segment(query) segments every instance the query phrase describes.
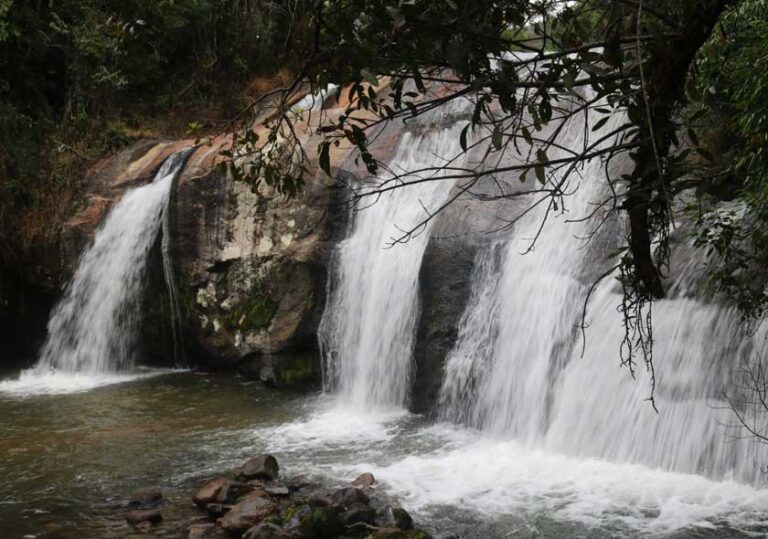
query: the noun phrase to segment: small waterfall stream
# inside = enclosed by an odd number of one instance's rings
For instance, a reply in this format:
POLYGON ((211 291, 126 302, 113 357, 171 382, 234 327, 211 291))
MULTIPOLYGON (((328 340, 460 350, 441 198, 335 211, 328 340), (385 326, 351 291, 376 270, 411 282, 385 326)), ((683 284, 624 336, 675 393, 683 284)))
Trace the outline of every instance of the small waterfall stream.
MULTIPOLYGON (((172 155, 163 163, 152 183, 128 191, 111 210, 97 231, 92 243, 81 256, 77 269, 62 298, 52 312, 48 325, 48 334, 35 369, 39 373, 50 371, 87 374, 114 373, 132 368, 135 362, 134 349, 137 327, 140 316, 140 298, 147 257, 168 211, 168 201, 174 179, 183 167, 189 149, 172 155)), ((167 249, 164 249, 164 266, 168 264, 167 249)), ((175 298, 175 289, 168 292, 175 298)))
MULTIPOLYGON (((365 198, 354 215, 350 235, 338 248, 330 296, 320 329, 320 340, 324 355, 326 388, 336 392, 341 402, 357 410, 397 409, 405 406, 409 391, 412 367, 412 354, 418 308, 418 274, 433 224, 429 222, 403 243, 390 243, 420 223, 446 199, 454 181, 439 181, 440 173, 434 173, 435 180, 365 198)), ((449 125, 420 126, 424 134, 404 133, 388 168, 395 174, 441 165, 462 155, 459 139, 461 124, 453 122, 449 125)), ((457 113, 466 108, 467 103, 458 103, 452 110, 457 113)), ((414 181, 416 177, 408 176, 401 181, 414 181)), ((364 187, 373 191, 379 183, 364 187)), ((442 119, 431 115, 433 121, 442 119)))

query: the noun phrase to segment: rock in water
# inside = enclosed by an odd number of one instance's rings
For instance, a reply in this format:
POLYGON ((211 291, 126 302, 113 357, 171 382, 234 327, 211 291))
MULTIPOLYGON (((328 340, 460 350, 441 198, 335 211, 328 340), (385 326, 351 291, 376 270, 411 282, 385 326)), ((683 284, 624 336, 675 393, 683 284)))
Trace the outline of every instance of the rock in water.
POLYGON ((134 507, 145 507, 152 506, 160 502, 162 498, 162 493, 160 489, 154 488, 148 488, 140 491, 130 498, 129 502, 129 506, 134 507))
POLYGON ((232 504, 242 495, 253 490, 252 486, 221 477, 207 482, 194 493, 193 500, 198 506, 204 507, 210 503, 232 504))
POLYGON ((244 532, 248 529, 256 525, 269 516, 276 513, 280 510, 277 505, 269 500, 257 497, 246 500, 235 505, 231 509, 226 515, 218 520, 218 523, 225 529, 231 533, 235 534, 244 532))
POLYGON ((246 480, 255 479, 274 480, 278 477, 279 467, 278 463, 274 456, 270 455, 261 455, 247 461, 239 468, 235 472, 237 478, 246 480))
POLYGON ((263 522, 247 530, 241 539, 283 539, 289 537, 289 534, 282 528, 272 523, 263 522))
POLYGON ((285 498, 289 497, 290 493, 290 489, 285 486, 276 485, 274 486, 267 486, 263 490, 271 496, 279 498, 285 498))
POLYGON ((371 525, 375 525, 376 511, 372 508, 366 505, 359 503, 355 503, 344 512, 338 515, 345 526, 350 526, 359 523, 363 523, 371 525))
POLYGON ((333 509, 325 507, 320 507, 312 510, 309 516, 305 518, 300 527, 301 531, 319 539, 334 539, 342 533, 343 527, 338 515, 333 509))
POLYGON ((391 511, 395 521, 397 527, 403 530, 412 530, 414 526, 413 520, 409 513, 403 508, 398 507, 396 508, 392 508, 391 511))
POLYGON ((162 521, 162 514, 157 510, 151 509, 149 510, 137 510, 127 513, 126 520, 129 524, 136 525, 145 522, 156 523, 162 521))
POLYGON ((373 474, 369 473, 363 473, 355 479, 352 483, 353 486, 358 487, 372 487, 376 482, 375 478, 374 478, 373 474))
POLYGON ((347 488, 339 489, 332 494, 331 499, 333 504, 342 507, 348 508, 357 503, 363 504, 365 505, 369 503, 370 499, 362 490, 354 487, 349 487, 347 488))

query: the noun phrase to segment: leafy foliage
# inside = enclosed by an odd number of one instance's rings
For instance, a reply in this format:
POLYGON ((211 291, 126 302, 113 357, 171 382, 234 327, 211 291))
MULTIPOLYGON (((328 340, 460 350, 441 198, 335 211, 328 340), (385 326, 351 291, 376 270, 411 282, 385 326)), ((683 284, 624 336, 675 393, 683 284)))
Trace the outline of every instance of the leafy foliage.
POLYGON ((241 108, 240 91, 252 77, 296 64, 290 53, 304 41, 304 0, 264 0, 246 3, 239 0, 64 0, 36 2, 0 0, 0 215, 0 241, 7 244, 0 254, 6 260, 25 246, 24 237, 36 234, 24 220, 24 215, 50 215, 51 205, 67 205, 65 191, 72 190, 85 165, 100 155, 118 149, 131 139, 128 127, 141 121, 134 119, 159 116, 188 107, 232 101, 229 109, 241 108))
POLYGON ((717 208, 702 215, 697 231, 697 241, 715 255, 709 269, 712 283, 715 289, 726 294, 740 309, 747 319, 760 319, 765 316, 768 305, 768 275, 765 271, 765 262, 768 258, 768 47, 768 3, 764 0, 750 0, 739 4, 724 15, 717 31, 700 51, 689 88, 693 101, 689 115, 692 141, 700 147, 702 164, 697 187, 711 200, 732 200, 729 208, 717 208))

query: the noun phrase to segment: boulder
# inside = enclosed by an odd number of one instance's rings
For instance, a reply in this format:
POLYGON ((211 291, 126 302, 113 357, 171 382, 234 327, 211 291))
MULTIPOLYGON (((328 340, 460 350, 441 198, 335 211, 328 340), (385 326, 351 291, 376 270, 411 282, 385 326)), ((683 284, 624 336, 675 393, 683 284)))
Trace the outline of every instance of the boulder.
POLYGON ((299 530, 304 537, 313 537, 319 539, 334 539, 342 533, 343 529, 343 525, 337 513, 333 509, 326 507, 319 507, 312 510, 310 514, 302 520, 299 530))
POLYGON ((202 147, 192 155, 179 179, 172 207, 173 224, 171 253, 179 268, 179 292, 183 304, 189 306, 189 342, 201 356, 219 366, 248 363, 248 371, 271 385, 315 385, 319 379, 316 334, 324 306, 328 268, 334 244, 344 236, 348 208, 338 203, 344 194, 342 189, 332 189, 333 179, 317 173, 294 198, 287 198, 263 183, 256 189, 221 172, 215 165, 219 148, 202 147), (295 352, 308 352, 313 358, 308 367, 286 373, 283 367, 295 352))
POLYGON ((392 515, 397 526, 399 528, 403 530, 412 530, 414 526, 413 520, 409 513, 404 509, 400 507, 396 507, 391 509, 392 515))
POLYGON ((355 503, 339 515, 342 522, 345 526, 350 526, 359 523, 363 523, 371 525, 375 525, 376 515, 376 511, 372 508, 366 505, 359 503, 355 503))
POLYGON ((163 517, 159 511, 155 509, 149 509, 147 510, 137 510, 131 511, 126 514, 126 521, 132 525, 137 525, 143 522, 157 523, 161 521, 163 517))
POLYGON ((363 473, 356 478, 352 483, 353 486, 358 487, 372 487, 376 482, 375 477, 370 473, 363 473))
POLYGON ((265 492, 271 496, 278 498, 285 498, 289 497, 291 491, 288 487, 280 485, 275 485, 273 486, 266 486, 264 489, 265 492))
POLYGON ((241 533, 258 524, 266 518, 278 512, 279 508, 274 502, 266 499, 257 497, 243 501, 233 506, 228 513, 217 521, 221 527, 233 534, 241 533))
POLYGON ((312 511, 312 506, 304 504, 300 504, 289 508, 284 512, 283 517, 285 523, 284 525, 284 529, 291 532, 295 532, 298 534, 302 524, 312 511))
POLYGON ((137 492, 129 500, 129 506, 134 507, 150 507, 159 503, 162 499, 162 491, 157 488, 148 488, 137 492))
POLYGON ((235 474, 238 479, 248 480, 252 479, 269 480, 274 480, 278 477, 279 467, 278 463, 275 457, 271 455, 261 455, 247 461, 239 468, 235 470, 235 474))
POLYGON ((237 499, 237 503, 251 499, 256 498, 260 498, 269 499, 270 495, 265 489, 261 488, 257 488, 252 491, 246 493, 241 496, 237 499))
POLYGON ((220 477, 208 482, 201 487, 193 494, 193 502, 199 506, 203 507, 210 503, 215 503, 228 504, 235 503, 238 498, 244 494, 253 490, 252 486, 226 478, 220 477))
POLYGON ((250 528, 243 534, 242 539, 281 539, 288 538, 289 534, 281 527, 275 524, 266 522, 263 522, 251 528, 250 528))
POLYGON ((346 508, 348 508, 355 504, 360 504, 367 505, 370 500, 369 496, 364 493, 361 489, 354 487, 349 487, 347 488, 343 488, 336 491, 331 495, 331 501, 333 505, 340 506, 346 508))

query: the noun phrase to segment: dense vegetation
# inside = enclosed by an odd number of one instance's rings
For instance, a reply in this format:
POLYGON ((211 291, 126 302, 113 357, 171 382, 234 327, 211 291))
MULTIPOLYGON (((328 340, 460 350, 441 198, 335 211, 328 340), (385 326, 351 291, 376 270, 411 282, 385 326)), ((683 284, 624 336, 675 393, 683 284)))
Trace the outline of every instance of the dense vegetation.
POLYGON ((727 294, 749 320, 763 319, 768 302, 768 273, 764 270, 768 257, 768 1, 754 0, 741 3, 722 17, 718 31, 700 51, 691 79, 690 92, 692 102, 687 113, 694 140, 700 139, 709 159, 694 169, 696 185, 706 201, 732 201, 728 205, 703 214, 697 230, 699 244, 707 247, 716 255, 710 267, 713 287, 727 294))
MULTIPOLYGON (((183 135, 187 123, 214 128, 217 120, 226 120, 227 115, 243 106, 245 86, 257 76, 291 68, 295 63, 291 51, 300 50, 306 31, 298 7, 302 2, 221 0, 0 0, 0 246, 0 262, 9 262, 47 233, 54 218, 70 210, 71 196, 86 165, 136 138, 157 135, 183 135)), ((249 92, 256 95, 261 89, 257 83, 249 92)))

